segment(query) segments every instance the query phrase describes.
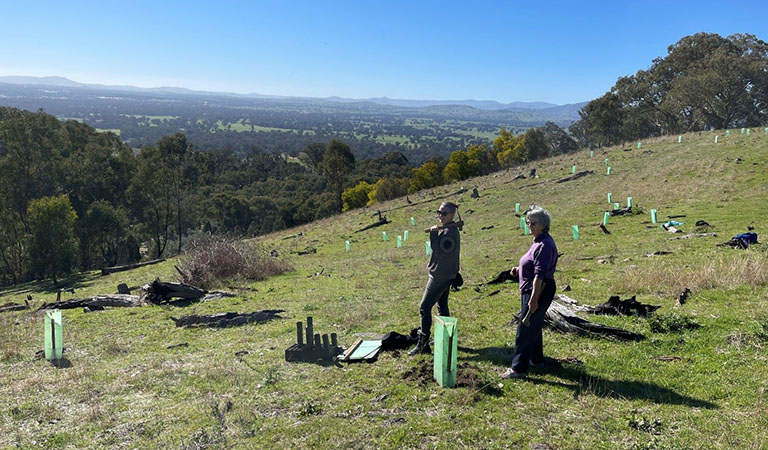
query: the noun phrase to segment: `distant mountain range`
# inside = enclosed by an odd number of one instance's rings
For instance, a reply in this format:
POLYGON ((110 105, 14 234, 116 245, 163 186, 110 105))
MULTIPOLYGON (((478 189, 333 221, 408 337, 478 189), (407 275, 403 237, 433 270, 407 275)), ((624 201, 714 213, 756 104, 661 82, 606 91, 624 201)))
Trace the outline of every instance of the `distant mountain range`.
POLYGON ((462 105, 482 110, 497 111, 544 111, 563 114, 575 114, 588 102, 560 105, 544 102, 520 102, 502 103, 491 100, 430 100, 392 99, 384 97, 361 99, 344 98, 335 96, 323 98, 263 95, 255 93, 247 94, 241 94, 226 92, 200 91, 183 88, 171 87, 142 88, 133 86, 117 85, 90 84, 75 82, 64 77, 54 76, 40 77, 26 76, 0 76, 0 83, 24 85, 30 85, 109 90, 128 92, 163 93, 182 95, 217 96, 262 99, 287 99, 320 100, 342 103, 353 103, 368 102, 376 104, 412 108, 421 108, 435 106, 462 105))

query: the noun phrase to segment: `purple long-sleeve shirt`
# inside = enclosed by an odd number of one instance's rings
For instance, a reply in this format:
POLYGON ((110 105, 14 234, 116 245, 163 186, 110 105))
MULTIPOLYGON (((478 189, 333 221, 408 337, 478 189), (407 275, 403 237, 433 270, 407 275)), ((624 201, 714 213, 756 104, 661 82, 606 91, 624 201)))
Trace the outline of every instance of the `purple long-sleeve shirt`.
POLYGON ((533 287, 533 280, 536 275, 544 281, 554 280, 554 274, 557 262, 557 256, 558 252, 554 241, 549 233, 545 232, 534 238, 533 243, 527 253, 523 255, 519 261, 519 267, 520 293, 526 293, 532 291, 533 287))

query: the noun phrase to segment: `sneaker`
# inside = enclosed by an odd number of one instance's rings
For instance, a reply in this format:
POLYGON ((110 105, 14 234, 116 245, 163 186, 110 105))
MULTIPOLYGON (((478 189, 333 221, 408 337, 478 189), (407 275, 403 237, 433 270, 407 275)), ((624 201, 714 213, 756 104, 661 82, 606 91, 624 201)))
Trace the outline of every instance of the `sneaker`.
POLYGON ((501 376, 501 378, 504 379, 523 378, 527 377, 527 373, 513 371, 515 370, 511 368, 508 368, 501 376))

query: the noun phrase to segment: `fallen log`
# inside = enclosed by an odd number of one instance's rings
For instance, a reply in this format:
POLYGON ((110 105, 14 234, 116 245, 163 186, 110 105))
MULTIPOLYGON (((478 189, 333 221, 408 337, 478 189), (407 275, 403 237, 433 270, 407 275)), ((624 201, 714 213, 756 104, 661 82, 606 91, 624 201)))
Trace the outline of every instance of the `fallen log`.
POLYGON ((222 328, 238 326, 256 322, 259 323, 268 321, 277 318, 282 318, 277 314, 285 310, 277 309, 279 310, 263 310, 250 313, 240 313, 230 312, 211 315, 185 315, 178 318, 171 317, 177 327, 205 327, 222 328))
POLYGON ((143 304, 141 297, 135 295, 119 294, 107 294, 103 295, 97 295, 89 298, 77 299, 77 298, 49 303, 45 303, 37 310, 52 309, 71 309, 83 307, 87 307, 92 309, 96 308, 111 307, 137 307, 143 304))
POLYGON ((145 266, 159 263, 165 261, 165 258, 161 258, 155 260, 127 265, 102 268, 101 273, 102 276, 118 272, 125 271, 145 266))
POLYGON ((357 233, 370 229, 391 223, 386 217, 382 215, 380 211, 378 211, 378 221, 364 227, 355 231, 357 233))
POLYGON ((519 282, 518 278, 514 278, 511 274, 509 270, 503 270, 493 279, 483 284, 488 285, 499 284, 506 281, 519 282))
POLYGON ((619 296, 611 296, 608 301, 596 306, 584 306, 579 309, 587 312, 600 315, 625 315, 629 316, 635 314, 646 317, 650 315, 662 306, 644 304, 637 301, 635 296, 625 300, 621 300, 619 296))
POLYGON ((179 298, 192 301, 198 301, 207 293, 206 291, 190 285, 181 283, 166 282, 162 282, 156 279, 152 282, 142 287, 145 292, 142 299, 154 304, 165 304, 174 298, 179 298))
POLYGON ((554 330, 565 333, 573 333, 587 336, 612 338, 623 341, 638 341, 646 338, 641 334, 635 333, 630 331, 597 323, 578 317, 572 309, 554 299, 545 315, 545 324, 554 330))
POLYGON ((219 300, 225 298, 229 298, 236 297, 236 294, 226 291, 213 291, 204 295, 200 300, 204 302, 206 301, 219 300))
POLYGON ((561 183, 570 181, 578 179, 585 176, 590 175, 596 173, 592 170, 589 170, 585 171, 579 172, 567 177, 561 178, 555 181, 555 183, 561 183))
POLYGON ((24 304, 18 304, 10 302, 0 306, 0 313, 4 312, 8 312, 21 310, 25 310, 30 308, 28 303, 24 304))
POLYGON ((620 216, 628 214, 633 214, 632 208, 630 205, 629 207, 611 210, 610 212, 610 216, 612 217, 616 216, 620 216))
POLYGON ((678 240, 687 239, 701 237, 717 237, 717 233, 713 232, 709 233, 692 233, 677 237, 673 238, 669 239, 678 240))
POLYGON ((507 181, 501 184, 508 184, 515 181, 522 179, 526 179, 526 176, 523 174, 518 174, 510 180, 507 181))

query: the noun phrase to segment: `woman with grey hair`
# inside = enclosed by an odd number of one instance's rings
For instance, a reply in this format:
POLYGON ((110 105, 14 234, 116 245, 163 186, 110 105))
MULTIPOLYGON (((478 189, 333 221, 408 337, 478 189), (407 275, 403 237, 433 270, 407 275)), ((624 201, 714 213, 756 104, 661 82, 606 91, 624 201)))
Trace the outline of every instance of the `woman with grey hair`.
POLYGON ((449 316, 448 297, 451 285, 459 270, 460 250, 460 236, 457 223, 453 220, 459 206, 451 202, 443 202, 437 210, 437 215, 440 225, 434 225, 429 229, 432 252, 427 266, 429 277, 419 308, 421 319, 421 324, 418 334, 418 343, 408 354, 413 355, 424 353, 431 353, 429 342, 430 331, 432 323, 431 311, 434 305, 437 304, 438 314, 442 316, 449 316))
POLYGON ((544 363, 542 336, 542 328, 546 311, 552 302, 556 289, 554 277, 558 256, 557 246, 549 233, 551 215, 545 210, 535 206, 526 213, 526 222, 533 236, 533 243, 529 250, 519 261, 519 266, 509 271, 514 279, 519 279, 521 298, 520 322, 518 326, 514 353, 511 367, 503 374, 501 378, 526 378, 529 367, 541 367, 544 363))

